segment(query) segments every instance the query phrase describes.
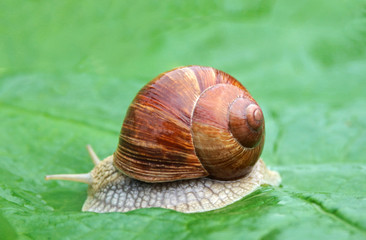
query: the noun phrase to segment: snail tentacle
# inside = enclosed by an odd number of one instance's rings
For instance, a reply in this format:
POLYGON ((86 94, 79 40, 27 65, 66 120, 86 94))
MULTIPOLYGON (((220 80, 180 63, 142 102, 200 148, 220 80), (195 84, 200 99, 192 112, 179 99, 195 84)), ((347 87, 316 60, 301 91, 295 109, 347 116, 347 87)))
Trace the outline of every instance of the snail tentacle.
POLYGON ((62 174, 48 175, 44 178, 47 180, 63 180, 79 182, 85 183, 89 185, 91 185, 93 181, 92 175, 89 173, 85 173, 83 174, 62 174))
POLYGON ((91 158, 95 166, 99 164, 101 161, 99 157, 97 155, 89 143, 86 147, 91 158))
MULTIPOLYGON (((79 182, 85 183, 89 185, 91 185, 93 182, 93 177, 91 173, 89 172, 90 173, 74 174, 62 174, 48 175, 44 178, 47 180, 63 180, 79 182)), ((86 147, 91 159, 95 166, 97 166, 101 161, 91 146, 91 145, 88 144, 86 147)))

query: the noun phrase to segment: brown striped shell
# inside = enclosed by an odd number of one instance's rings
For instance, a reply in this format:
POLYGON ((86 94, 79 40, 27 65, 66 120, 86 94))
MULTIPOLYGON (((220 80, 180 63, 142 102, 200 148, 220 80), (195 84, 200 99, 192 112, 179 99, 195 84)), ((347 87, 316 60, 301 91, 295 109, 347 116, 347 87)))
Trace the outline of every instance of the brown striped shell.
POLYGON ((125 174, 133 178, 147 182, 166 182, 184 179, 207 177, 222 180, 232 180, 240 178, 248 174, 259 158, 263 148, 265 132, 263 114, 259 106, 246 89, 233 77, 212 67, 193 66, 177 68, 159 75, 140 90, 128 109, 122 128, 117 149, 114 155, 114 165, 125 174))

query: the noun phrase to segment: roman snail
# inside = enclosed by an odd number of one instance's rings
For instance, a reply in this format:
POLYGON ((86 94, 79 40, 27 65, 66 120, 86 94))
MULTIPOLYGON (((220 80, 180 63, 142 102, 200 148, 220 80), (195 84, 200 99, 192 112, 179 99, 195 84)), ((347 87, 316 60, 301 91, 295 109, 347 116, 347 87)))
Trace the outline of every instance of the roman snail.
POLYGON ((238 81, 228 74, 210 67, 188 66, 174 69, 159 75, 140 90, 128 109, 121 131, 117 148, 114 154, 100 161, 90 146, 87 147, 95 166, 91 172, 84 174, 71 174, 49 175, 46 179, 54 179, 78 181, 89 184, 87 199, 84 204, 82 210, 96 212, 124 212, 139 208, 160 207, 188 213, 207 211, 223 207, 239 200, 244 196, 254 191, 262 184, 279 185, 280 177, 278 173, 267 169, 260 157, 263 148, 265 136, 265 125, 262 110, 246 89, 238 81))

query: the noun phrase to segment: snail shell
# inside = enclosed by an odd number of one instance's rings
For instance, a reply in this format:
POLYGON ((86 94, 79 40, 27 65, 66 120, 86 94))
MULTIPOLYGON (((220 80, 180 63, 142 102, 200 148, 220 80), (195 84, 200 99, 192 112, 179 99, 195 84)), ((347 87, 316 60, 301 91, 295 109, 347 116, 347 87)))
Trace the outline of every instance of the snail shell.
POLYGON ((208 177, 220 180, 232 180, 240 178, 248 174, 258 159, 262 151, 264 142, 264 120, 262 111, 245 87, 230 75, 210 67, 190 66, 171 70, 160 75, 144 87, 137 95, 129 107, 123 124, 117 149, 114 155, 114 165, 125 174, 135 179, 147 182, 163 182, 204 177, 208 177))
POLYGON ((95 166, 91 172, 84 174, 63 174, 46 176, 46 180, 52 179, 78 181, 89 184, 87 199, 84 204, 82 210, 96 212, 124 212, 139 208, 160 207, 185 212, 200 212, 220 208, 237 201, 255 190, 262 184, 278 186, 281 180, 278 173, 267 169, 263 161, 258 160, 263 149, 265 130, 262 110, 244 87, 230 75, 210 67, 190 66, 171 70, 160 75, 142 88, 129 107, 121 131, 118 147, 114 154, 101 161, 89 145, 88 150, 95 166))

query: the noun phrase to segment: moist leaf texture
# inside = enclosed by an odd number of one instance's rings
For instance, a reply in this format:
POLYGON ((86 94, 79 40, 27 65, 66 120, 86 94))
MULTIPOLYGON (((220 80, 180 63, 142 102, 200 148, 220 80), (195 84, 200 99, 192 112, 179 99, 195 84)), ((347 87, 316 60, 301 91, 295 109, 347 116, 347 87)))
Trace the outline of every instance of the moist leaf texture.
POLYGON ((272 0, 264 1, 152 1, 32 1, 5 0, 0 3, 0 239, 7 239, 153 239, 366 239, 366 81, 366 1, 348 1, 313 0, 309 1, 272 0), (100 157, 106 157, 115 151, 122 122, 129 104, 142 86, 159 74, 172 68, 192 64, 211 66, 231 74, 247 87, 262 108, 266 119, 266 142, 262 156, 268 166, 282 174, 282 185, 277 188, 265 186, 234 204, 211 212, 186 214, 164 209, 141 209, 126 213, 95 214, 80 211, 87 194, 87 186, 79 183, 43 180, 46 174, 88 172, 93 167, 84 146, 91 143, 100 157))

